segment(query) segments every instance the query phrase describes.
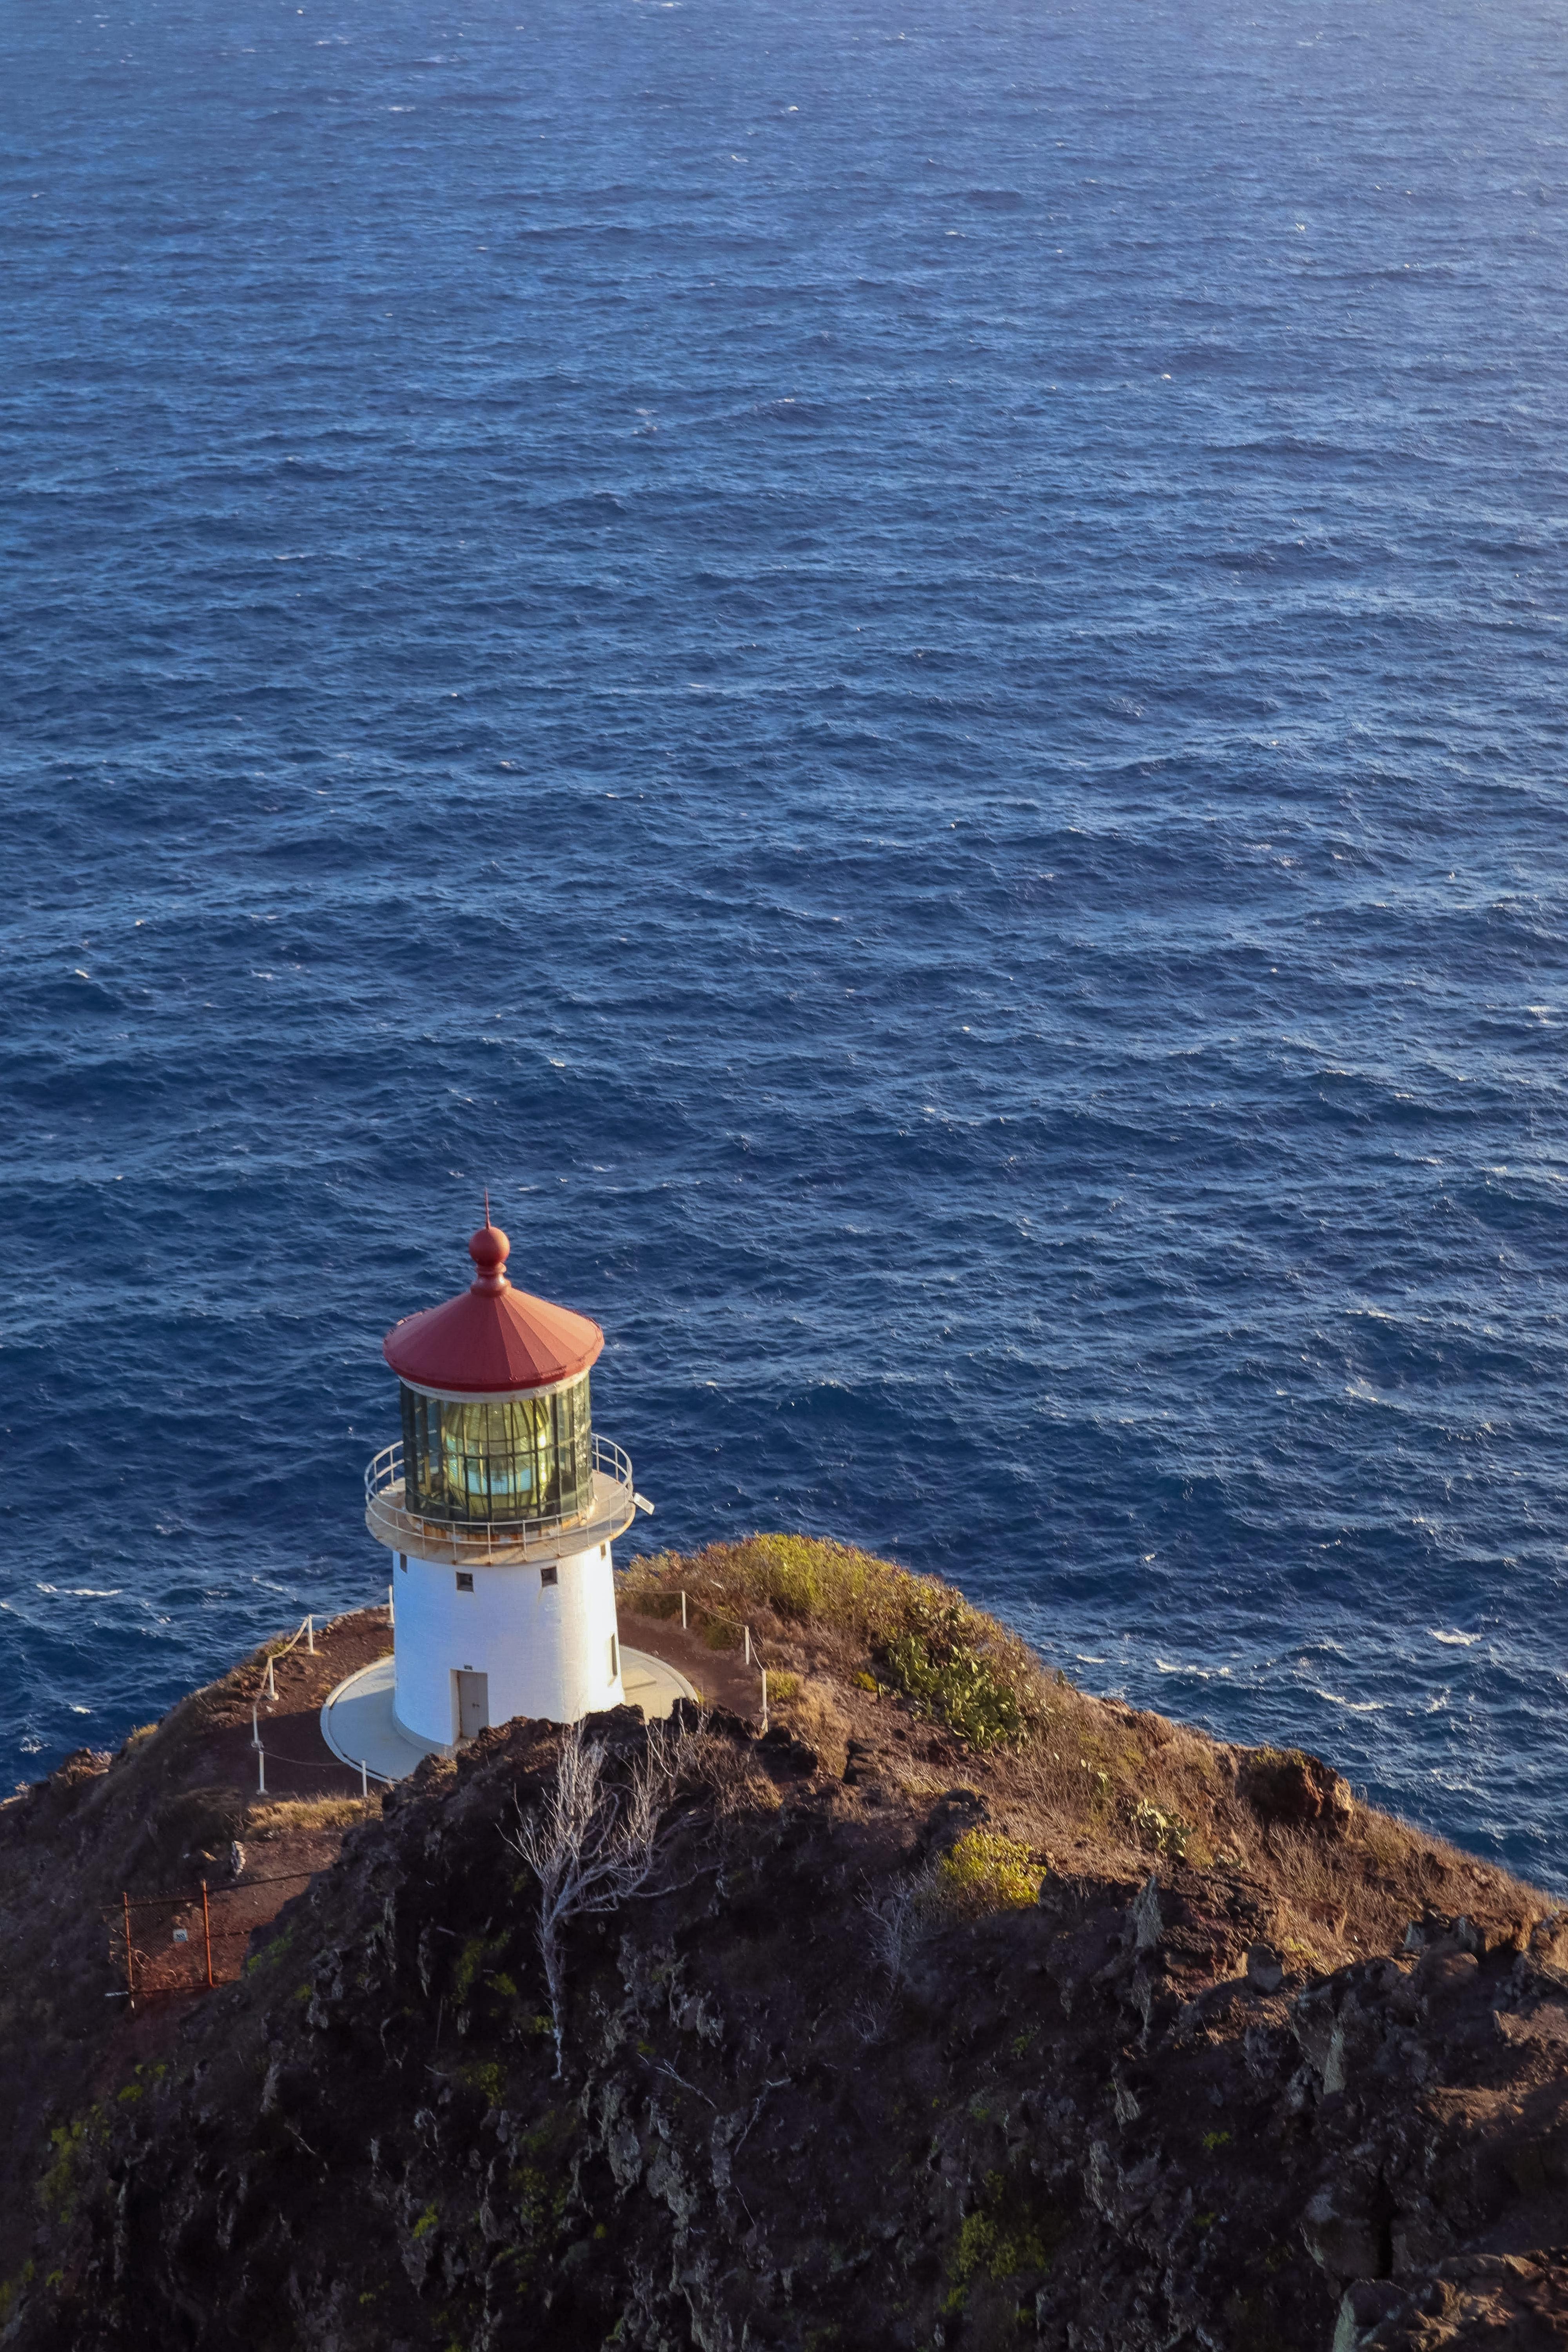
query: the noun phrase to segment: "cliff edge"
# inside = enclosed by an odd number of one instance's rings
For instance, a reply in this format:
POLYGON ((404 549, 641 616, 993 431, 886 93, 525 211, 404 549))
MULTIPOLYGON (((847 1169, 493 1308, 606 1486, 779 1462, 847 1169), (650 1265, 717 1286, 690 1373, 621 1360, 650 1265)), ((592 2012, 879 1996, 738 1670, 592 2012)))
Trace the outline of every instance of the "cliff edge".
MULTIPOLYGON (((293 1823, 335 1849, 252 1943, 238 1982, 126 2019, 104 1946, 93 1981, 6 1983, 0 2044, 11 2081, 0 2342, 42 2352, 235 2343, 327 2352, 561 2351, 1048 2346, 1072 2352, 1391 2352, 1562 2344, 1568 2327, 1568 1925, 1538 1891, 1357 1802, 1328 1766, 1294 1751, 1244 1749, 1078 1692, 949 1589, 832 1545, 766 1537, 638 1567, 622 1601, 647 1626, 680 1609, 731 1675, 742 1622, 770 1668, 770 1728, 711 1704, 650 1730, 627 1708, 566 1732, 520 1720, 423 1767, 378 1807, 293 1823), (25 2053, 51 2032, 58 2056, 42 2084, 25 2053)), ((127 1822, 138 1784, 174 1790, 196 1701, 111 1759, 82 1756, 0 1813, 0 1899, 73 1870, 96 1900, 113 1874, 94 1823, 127 1822)))

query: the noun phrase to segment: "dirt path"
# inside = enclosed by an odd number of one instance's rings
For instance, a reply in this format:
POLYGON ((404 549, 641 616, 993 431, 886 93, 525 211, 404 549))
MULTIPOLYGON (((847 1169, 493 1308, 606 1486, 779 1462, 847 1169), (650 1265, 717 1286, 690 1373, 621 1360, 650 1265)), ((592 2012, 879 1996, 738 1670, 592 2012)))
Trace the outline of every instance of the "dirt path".
MULTIPOLYGON (((346 1829, 360 1816, 360 1775, 331 1752, 321 1732, 321 1706, 342 1679, 390 1652, 391 1635, 384 1610, 354 1612, 318 1627, 313 1652, 300 1643, 273 1660, 271 1696, 265 1666, 234 1678, 204 1730, 187 1748, 177 1778, 191 1790, 231 1789, 242 1802, 247 1824, 234 1852, 219 1844, 191 1857, 174 1883, 127 1885, 131 1983, 135 1989, 110 2057, 111 2068, 158 2045, 208 1983, 231 1981, 242 1972, 248 1940, 337 1858, 346 1829)), ((735 1651, 715 1651, 698 1630, 622 1608, 622 1639, 678 1666, 708 1702, 755 1721, 761 1710, 761 1675, 735 1651)), ((116 1979, 125 1980, 127 1940, 121 1919, 108 1922, 116 1979)))
POLYGON ((686 1676, 707 1704, 721 1706, 751 1721, 760 1719, 762 1693, 760 1671, 743 1664, 741 1649, 720 1651, 711 1648, 698 1629, 683 1631, 678 1620, 644 1616, 622 1601, 618 1602, 618 1620, 622 1643, 666 1660, 686 1676))
POLYGON ((390 1652, 393 1641, 384 1609, 361 1611, 333 1620, 317 1629, 314 1655, 301 1643, 274 1663, 275 1700, 267 1697, 265 1669, 197 1753, 204 1777, 235 1785, 261 1802, 258 1760, 252 1739, 250 1706, 256 1702, 258 1728, 265 1752, 266 1798, 296 1800, 358 1794, 359 1774, 332 1755, 321 1733, 320 1711, 327 1696, 346 1676, 390 1652))

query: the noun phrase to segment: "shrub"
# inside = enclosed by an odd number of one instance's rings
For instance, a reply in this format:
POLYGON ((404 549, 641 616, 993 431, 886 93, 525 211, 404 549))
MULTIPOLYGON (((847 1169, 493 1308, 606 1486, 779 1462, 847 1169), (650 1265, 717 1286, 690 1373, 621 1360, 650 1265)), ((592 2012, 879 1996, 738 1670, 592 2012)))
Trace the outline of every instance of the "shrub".
POLYGON ((799 1697, 803 1686, 801 1676, 792 1672, 769 1672, 768 1682, 768 1695, 770 1705, 787 1705, 799 1697))
POLYGON ((1034 1860, 1027 1847, 998 1832, 977 1828, 963 1834, 938 1864, 931 1882, 933 1897, 940 1907, 960 1916, 976 1916, 999 1909, 1031 1906, 1037 1903, 1047 1870, 1034 1860))
POLYGON ((960 1598, 938 1587, 930 1593, 917 1590, 908 1598, 904 1628, 882 1651, 882 1664, 890 1682, 923 1712, 941 1718, 976 1749, 1021 1745, 1029 1729, 1018 1693, 975 1642, 976 1616, 960 1598))
POLYGON ((671 1588, 684 1588, 700 1607, 721 1609, 734 1616, 767 1609, 783 1621, 831 1627, 866 1643, 891 1627, 897 1616, 895 1589, 908 1574, 854 1549, 826 1540, 782 1534, 758 1535, 742 1542, 714 1544, 689 1557, 660 1553, 632 1563, 623 1587, 631 1607, 658 1614, 668 1602, 671 1588))
POLYGON ((1147 1800, 1142 1800, 1134 1806, 1131 1816, 1131 1826, 1141 1843, 1148 1849, 1178 1863, 1187 1857, 1189 1841, 1194 1833, 1194 1826, 1178 1813, 1163 1811, 1147 1800))
POLYGON ((713 1545, 694 1555, 657 1554, 631 1564, 621 1588, 630 1609, 660 1615, 682 1588, 700 1612, 805 1629, 840 1647, 837 1670, 867 1690, 887 1683, 978 1748, 1023 1744, 1040 1713, 1040 1668, 1029 1647, 936 1579, 920 1576, 844 1545, 811 1538, 770 1533, 736 1543, 713 1545))
POLYGON ((953 2317, 963 2312, 970 2284, 976 2276, 984 2276, 999 2285, 1015 2277, 1048 2271, 1052 2251, 1062 2233, 1062 2220, 1051 2208, 1037 2205, 1032 2183, 994 2171, 987 2175, 982 2200, 962 2223, 950 2271, 952 2285, 944 2306, 953 2317))
POLYGON ((250 1806, 242 1826, 246 1835, 258 1840, 295 1832, 316 1832, 346 1826, 365 1818, 365 1801, 357 1795, 293 1800, 276 1800, 250 1806))

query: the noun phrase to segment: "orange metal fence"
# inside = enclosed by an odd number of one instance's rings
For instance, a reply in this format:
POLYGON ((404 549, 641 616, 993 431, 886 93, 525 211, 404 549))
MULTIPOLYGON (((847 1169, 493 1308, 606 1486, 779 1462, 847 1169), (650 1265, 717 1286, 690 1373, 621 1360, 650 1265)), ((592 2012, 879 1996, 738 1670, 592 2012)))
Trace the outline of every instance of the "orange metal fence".
POLYGON ((311 1872, 302 1871, 214 1888, 205 1882, 193 1890, 136 1897, 123 1893, 119 1904, 104 1910, 110 1959, 132 2004, 146 1995, 205 1990, 241 1977, 247 1942, 256 1929, 274 1917, 284 1897, 274 1898, 262 1890, 308 1884, 311 1872))

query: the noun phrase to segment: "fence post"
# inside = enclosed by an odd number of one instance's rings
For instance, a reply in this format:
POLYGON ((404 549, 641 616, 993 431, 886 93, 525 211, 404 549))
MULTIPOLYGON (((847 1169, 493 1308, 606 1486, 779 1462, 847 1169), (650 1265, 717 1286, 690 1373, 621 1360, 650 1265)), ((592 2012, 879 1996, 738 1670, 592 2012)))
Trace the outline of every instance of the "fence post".
POLYGON ((130 2006, 134 2009, 134 1981, 130 1900, 128 1891, 122 1891, 122 1900, 124 1907, 124 1926, 126 1958, 127 1988, 130 2006))
POLYGON ((683 1589, 680 1594, 681 1614, 681 1624, 683 1632, 688 1629, 687 1594, 683 1589))
POLYGON ((762 1689, 762 1729, 764 1734, 768 1728, 767 1676, 766 1669, 761 1669, 762 1689))
POLYGON ((273 1655, 269 1652, 268 1661, 268 1695, 270 1699, 276 1700, 276 1690, 273 1655))
POLYGON ((305 1621, 308 1650, 310 1654, 315 1654, 315 1648, 313 1632, 313 1617, 308 1615, 305 1621))
POLYGON ((395 1626, 394 1588, 390 1582, 387 1588, 387 1606, 389 1628, 395 1626))
POLYGON ((209 1907, 207 1882, 204 1879, 202 1883, 202 1894, 204 1916, 204 1935, 205 1949, 205 1967, 207 1988, 213 1990, 215 1981, 213 1977, 209 1907))
POLYGON ((259 1749, 261 1745, 259 1738, 257 1703, 253 1702, 253 1748, 259 1749))
POLYGON ((751 1637, 749 1624, 743 1628, 744 1637, 744 1662, 748 1666, 752 1663, 751 1637))
POLYGON ((258 1794, 266 1794, 265 1773, 265 1751, 258 1744, 257 1748, 258 1766, 258 1794))
POLYGON ((362 1799, 368 1803, 368 1769, 365 1760, 362 1758, 360 1765, 362 1776, 362 1799))

